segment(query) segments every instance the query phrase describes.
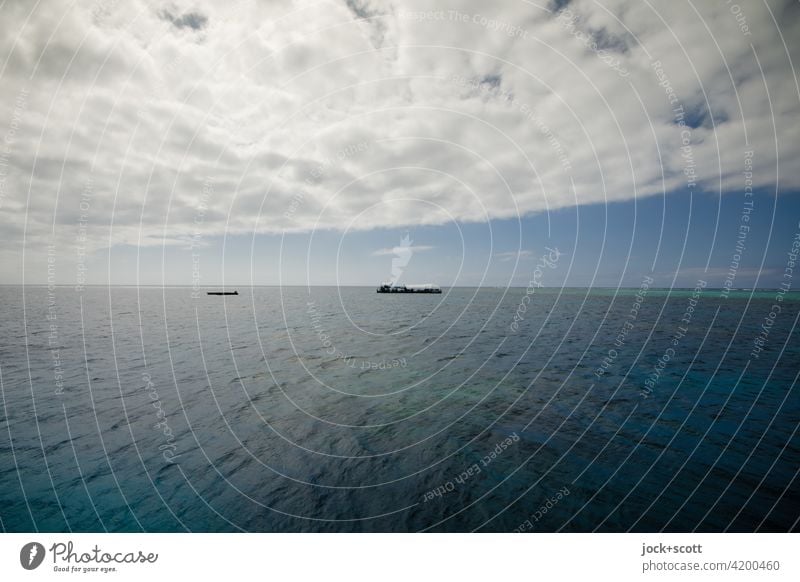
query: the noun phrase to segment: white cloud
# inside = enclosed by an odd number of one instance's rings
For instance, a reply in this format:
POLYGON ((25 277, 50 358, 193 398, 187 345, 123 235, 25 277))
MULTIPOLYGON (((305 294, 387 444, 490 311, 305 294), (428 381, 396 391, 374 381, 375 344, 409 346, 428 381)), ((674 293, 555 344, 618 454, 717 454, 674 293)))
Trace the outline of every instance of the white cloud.
POLYGON ((690 160, 700 190, 742 191, 745 149, 754 150, 754 186, 800 189, 800 132, 797 83, 789 61, 800 62, 800 20, 796 3, 742 4, 746 33, 727 3, 651 4, 630 0, 572 1, 567 7, 575 16, 575 30, 568 30, 555 14, 526 2, 490 4, 473 0, 435 6, 420 1, 332 0, 326 2, 176 1, 158 9, 143 1, 52 1, 47 6, 7 1, 0 10, 0 51, 4 96, 0 110, 0 140, 15 126, 12 138, 3 140, 0 170, 0 245, 8 256, 19 252, 23 227, 30 257, 52 238, 63 247, 74 248, 82 192, 90 181, 93 193, 86 215, 89 247, 174 243, 201 231, 203 235, 384 227, 483 221, 590 203, 629 199, 686 188, 690 160), (688 151, 674 116, 677 105, 686 111, 688 151))
POLYGON ((395 255, 422 252, 431 250, 435 248, 434 246, 420 245, 413 245, 409 246, 400 246, 389 248, 385 248, 379 249, 370 254, 372 256, 391 256, 395 255))

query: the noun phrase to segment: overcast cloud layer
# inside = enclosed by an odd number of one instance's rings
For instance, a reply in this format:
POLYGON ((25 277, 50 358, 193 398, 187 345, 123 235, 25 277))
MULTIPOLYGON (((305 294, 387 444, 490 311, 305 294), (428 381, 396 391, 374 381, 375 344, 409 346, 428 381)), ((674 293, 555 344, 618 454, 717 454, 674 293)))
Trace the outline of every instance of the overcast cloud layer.
POLYGON ((71 249, 85 236, 87 251, 122 243, 136 245, 184 244, 201 234, 360 229, 507 218, 576 205, 617 201, 683 190, 741 193, 750 150, 753 187, 800 188, 799 92, 792 64, 800 61, 800 11, 796 3, 668 2, 618 1, 554 3, 468 1, 443 3, 378 1, 374 0, 175 2, 97 1, 4 2, 0 22, 0 76, 3 92, 0 114, 0 242, 5 275, 18 267, 23 240, 29 257, 42 256, 49 242, 71 249))

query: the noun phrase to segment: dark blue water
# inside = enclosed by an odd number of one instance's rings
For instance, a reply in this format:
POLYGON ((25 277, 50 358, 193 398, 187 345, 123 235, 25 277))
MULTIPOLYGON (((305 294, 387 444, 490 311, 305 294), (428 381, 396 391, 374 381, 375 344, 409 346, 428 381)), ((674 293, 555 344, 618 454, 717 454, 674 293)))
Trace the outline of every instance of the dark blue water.
POLYGON ((370 288, 239 288, 239 297, 193 297, 191 288, 134 288, 0 287, 0 371, 3 377, 0 416, 0 524, 5 531, 661 531, 784 531, 798 528, 800 449, 798 295, 734 291, 726 299, 716 290, 537 290, 526 299, 526 289, 451 289, 440 295, 379 295, 370 288))

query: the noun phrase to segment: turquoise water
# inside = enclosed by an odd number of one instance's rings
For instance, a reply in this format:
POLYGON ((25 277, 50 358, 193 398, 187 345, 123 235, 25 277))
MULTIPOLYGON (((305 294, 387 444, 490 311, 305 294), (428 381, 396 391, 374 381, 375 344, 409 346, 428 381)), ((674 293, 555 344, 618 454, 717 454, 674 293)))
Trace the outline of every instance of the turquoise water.
POLYGON ((796 478, 800 466, 797 323, 800 295, 769 290, 748 291, 632 289, 445 289, 443 295, 381 295, 372 288, 239 288, 239 297, 194 296, 191 288, 90 287, 86 289, 0 286, 0 363, 3 403, 0 419, 0 524, 5 531, 783 531, 798 529, 800 502, 796 478))

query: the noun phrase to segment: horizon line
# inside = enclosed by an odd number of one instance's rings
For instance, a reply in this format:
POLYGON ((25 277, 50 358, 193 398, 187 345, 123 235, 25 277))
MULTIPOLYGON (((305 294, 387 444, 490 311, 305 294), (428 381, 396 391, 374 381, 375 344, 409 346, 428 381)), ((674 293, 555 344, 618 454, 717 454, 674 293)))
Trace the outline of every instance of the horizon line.
MULTIPOLYGON (((335 287, 374 288, 376 285, 356 284, 265 284, 227 284, 196 286, 189 284, 148 284, 126 283, 114 283, 112 284, 55 284, 51 286, 60 288, 116 287, 184 288, 201 290, 238 287, 251 288, 314 287, 335 287)), ((563 286, 553 285, 543 285, 536 288, 556 289, 638 289, 641 285, 622 285, 618 286, 596 285, 563 286)), ((488 288, 492 289, 513 288, 527 289, 528 285, 462 285, 440 286, 444 289, 463 288, 488 288)), ((722 286, 707 286, 706 289, 713 290, 747 291, 776 290, 781 287, 729 288, 722 286)), ((0 283, 0 287, 51 287, 50 283, 0 283)), ((694 289, 694 286, 650 286, 649 289, 672 289, 677 290, 694 289)))

